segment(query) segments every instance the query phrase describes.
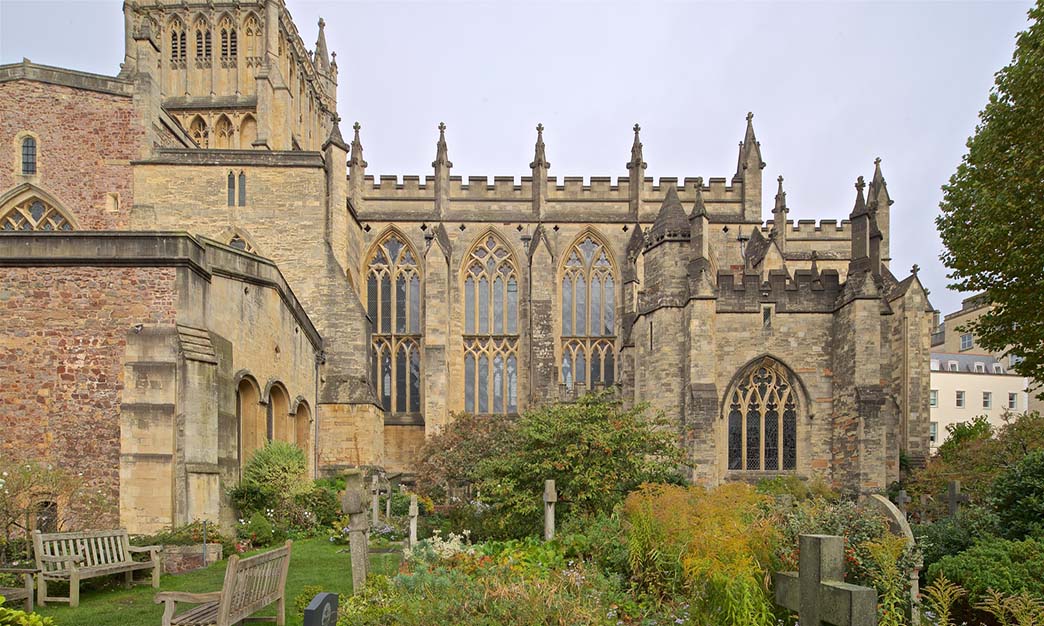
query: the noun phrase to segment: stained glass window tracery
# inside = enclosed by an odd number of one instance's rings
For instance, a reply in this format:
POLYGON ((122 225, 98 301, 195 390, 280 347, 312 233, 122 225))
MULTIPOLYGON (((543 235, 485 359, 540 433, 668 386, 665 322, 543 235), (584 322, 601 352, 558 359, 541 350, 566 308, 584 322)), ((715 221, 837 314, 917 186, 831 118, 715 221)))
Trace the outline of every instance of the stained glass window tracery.
POLYGON ((68 218, 58 209, 38 198, 31 197, 15 205, 0 215, 0 231, 70 231, 74 230, 72 225, 68 218))
POLYGON ((560 371, 561 380, 570 390, 575 383, 582 383, 590 387, 597 384, 612 385, 616 379, 615 346, 615 294, 616 270, 606 246, 589 234, 577 240, 564 257, 561 282, 562 361, 560 371))
POLYGON ((796 470, 797 424, 797 399, 794 386, 785 368, 774 359, 766 357, 749 367, 727 398, 727 429, 728 469, 733 470, 762 471, 796 470))
POLYGON ((374 248, 367 270, 367 309, 373 324, 373 354, 371 366, 378 397, 387 412, 419 414, 421 410, 421 347, 422 341, 421 318, 420 270, 413 249, 395 232, 389 234, 374 248))
POLYGON ((509 414, 518 412, 518 338, 519 276, 513 253, 504 242, 491 233, 481 237, 470 253, 463 269, 464 294, 465 412, 482 414, 509 414))

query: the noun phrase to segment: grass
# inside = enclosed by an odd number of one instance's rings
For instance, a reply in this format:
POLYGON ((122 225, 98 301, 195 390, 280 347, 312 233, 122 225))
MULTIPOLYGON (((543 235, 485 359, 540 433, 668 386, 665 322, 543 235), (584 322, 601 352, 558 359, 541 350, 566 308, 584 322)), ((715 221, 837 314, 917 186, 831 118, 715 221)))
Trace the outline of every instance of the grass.
MULTIPOLYGON (((136 585, 130 590, 121 587, 122 575, 101 579, 93 579, 81 584, 81 596, 79 608, 71 608, 61 603, 49 603, 47 607, 36 609, 41 615, 53 617, 57 626, 160 626, 164 607, 153 602, 156 591, 149 585, 136 585)), ((287 606, 286 613, 286 626, 301 626, 303 617, 294 607, 294 600, 306 586, 321 586, 324 591, 349 594, 352 589, 349 555, 346 546, 336 546, 323 538, 294 541, 286 589, 287 606)), ((178 575, 163 575, 159 591, 211 592, 221 590, 227 559, 206 568, 178 575)), ((371 555, 371 569, 379 573, 392 573, 397 569, 400 557, 397 553, 371 555)), ((54 590, 64 595, 64 588, 53 585, 54 590)), ((274 609, 270 608, 260 615, 274 615, 274 609)))

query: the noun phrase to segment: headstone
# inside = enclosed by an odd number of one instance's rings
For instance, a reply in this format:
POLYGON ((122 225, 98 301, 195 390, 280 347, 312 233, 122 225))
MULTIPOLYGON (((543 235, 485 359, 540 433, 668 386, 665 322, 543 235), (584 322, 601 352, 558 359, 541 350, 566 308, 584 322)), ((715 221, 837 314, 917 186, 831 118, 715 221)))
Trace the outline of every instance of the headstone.
POLYGON ((961 485, 959 480, 951 480, 948 485, 947 500, 949 515, 954 516, 959 512, 961 503, 966 503, 970 501, 969 496, 961 493, 961 485))
POLYGON ((544 541, 550 541, 554 539, 555 529, 555 504, 557 501, 557 494, 554 480, 545 480, 545 485, 543 497, 545 514, 544 519, 544 541))
POLYGON ((351 558, 353 589, 353 593, 361 593, 364 588, 368 567, 368 533, 369 527, 366 513, 365 496, 362 473, 352 472, 347 475, 345 495, 342 505, 343 512, 349 516, 349 543, 351 558))
POLYGON ((409 513, 409 545, 412 549, 417 543, 417 528, 419 511, 417 494, 411 494, 410 498, 409 513))
POLYGON ((905 490, 900 490, 896 498, 895 503, 897 507, 902 513, 905 516, 907 513, 907 506, 912 500, 908 495, 905 490))
POLYGON ((303 626, 336 626, 338 615, 338 594, 324 592, 316 595, 304 610, 303 626))
MULTIPOLYGON (((891 532, 904 538, 908 547, 912 548, 916 546, 916 542, 905 513, 885 497, 877 494, 869 496, 867 502, 876 508, 887 520, 891 532)), ((919 572, 924 562, 918 557, 908 574, 909 605, 910 609, 908 616, 910 626, 920 626, 920 618, 919 572)), ((906 495, 905 491, 900 491, 899 501, 906 495)), ((910 500, 907 496, 906 501, 910 500)))
POLYGON ((799 539, 799 572, 777 572, 774 576, 776 604, 799 613, 801 626, 875 626, 877 622, 877 594, 875 589, 844 583, 844 538, 839 536, 817 535, 801 535, 799 539))
POLYGON ((372 499, 371 506, 371 510, 372 516, 371 523, 374 527, 378 524, 379 506, 379 479, 376 473, 372 476, 371 495, 372 499))
POLYGON ((389 482, 386 489, 385 514, 385 519, 386 523, 390 525, 391 515, 392 491, 390 482, 389 482))
POLYGON ((918 513, 919 519, 918 521, 923 524, 931 522, 930 515, 930 507, 934 499, 930 495, 924 494, 919 495, 919 509, 918 513))

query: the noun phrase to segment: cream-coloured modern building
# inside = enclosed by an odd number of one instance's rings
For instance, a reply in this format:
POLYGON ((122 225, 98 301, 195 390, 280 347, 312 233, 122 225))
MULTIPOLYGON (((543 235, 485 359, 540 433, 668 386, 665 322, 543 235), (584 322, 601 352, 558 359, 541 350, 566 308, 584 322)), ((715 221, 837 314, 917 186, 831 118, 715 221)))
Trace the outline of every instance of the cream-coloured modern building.
POLYGON ((953 424, 970 421, 979 415, 986 415, 992 425, 996 428, 1003 424, 1003 416, 1010 412, 1022 412, 1026 410, 1029 397, 1026 378, 1009 371, 1004 362, 988 354, 932 352, 931 356, 930 425, 930 439, 933 453, 947 437, 947 427, 953 424))

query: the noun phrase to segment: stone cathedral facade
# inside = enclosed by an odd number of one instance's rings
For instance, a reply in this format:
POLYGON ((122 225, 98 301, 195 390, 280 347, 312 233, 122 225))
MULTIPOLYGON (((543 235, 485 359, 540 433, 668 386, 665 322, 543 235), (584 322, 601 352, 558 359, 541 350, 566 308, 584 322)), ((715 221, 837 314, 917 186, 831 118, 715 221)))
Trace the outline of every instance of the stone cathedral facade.
POLYGON ((338 116, 336 55, 328 52, 322 20, 315 48, 307 50, 282 0, 126 0, 126 56, 117 75, 105 76, 25 62, 0 67, 0 418, 0 454, 49 461, 76 470, 111 499, 110 510, 86 523, 148 531, 197 518, 232 519, 225 495, 251 452, 272 438, 301 445, 316 476, 359 465, 408 474, 425 439, 462 412, 508 415, 609 387, 627 404, 646 402, 671 418, 692 462, 691 478, 709 484, 783 474, 818 476, 851 493, 881 490, 898 477, 900 453, 917 462, 928 454, 928 361, 931 306, 915 272, 899 280, 889 263, 889 215, 893 204, 878 161, 869 180, 856 182, 850 220, 790 221, 783 183, 763 208, 765 162, 748 114, 735 168, 724 177, 650 178, 638 126, 621 142, 624 177, 554 178, 540 125, 526 177, 462 177, 453 172, 450 130, 440 125, 430 173, 375 177, 364 157, 360 125, 344 138, 338 116))

